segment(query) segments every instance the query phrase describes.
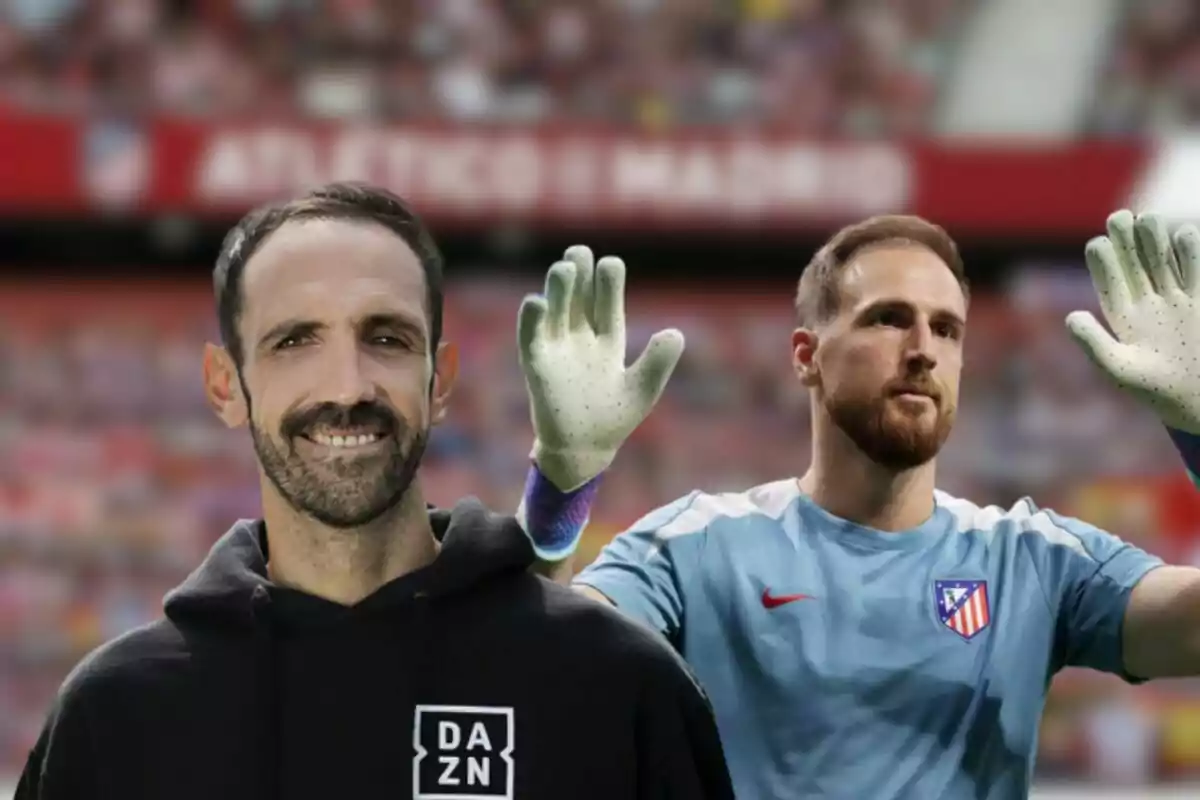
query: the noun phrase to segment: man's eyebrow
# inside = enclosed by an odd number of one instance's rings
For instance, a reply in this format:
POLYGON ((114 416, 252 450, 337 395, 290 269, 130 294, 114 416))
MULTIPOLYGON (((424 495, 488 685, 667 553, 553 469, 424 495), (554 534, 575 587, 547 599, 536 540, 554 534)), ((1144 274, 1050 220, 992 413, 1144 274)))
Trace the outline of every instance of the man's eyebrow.
POLYGON ((966 320, 956 312, 948 309, 938 309, 932 315, 933 318, 941 321, 947 321, 952 323, 959 328, 965 328, 966 324, 966 320))
POLYGON ((270 342, 289 337, 308 334, 320 329, 322 325, 315 321, 299 319, 287 319, 273 326, 258 340, 260 346, 270 342))
MULTIPOLYGON (((357 327, 368 330, 386 328, 405 333, 424 341, 427 335, 424 325, 406 315, 390 312, 381 312, 364 316, 358 323, 357 327)), ((316 321, 293 318, 282 321, 271 327, 258 341, 258 346, 262 347, 276 341, 291 337, 309 335, 325 327, 325 324, 316 321)))
POLYGON ((388 328, 418 337, 423 341, 427 335, 425 327, 422 323, 408 316, 392 312, 382 312, 365 316, 359 326, 363 328, 370 329, 388 328))
POLYGON ((876 300, 861 308, 857 311, 856 316, 860 319, 882 311, 893 310, 906 311, 910 311, 914 310, 914 306, 911 302, 896 298, 883 298, 876 300))
POLYGON ((423 325, 409 316, 393 312, 382 312, 368 315, 361 320, 361 327, 391 327, 409 329, 419 332, 425 331, 423 325))
MULTIPOLYGON (((884 298, 873 302, 859 311, 857 316, 863 317, 882 310, 895 309, 910 309, 914 307, 911 302, 897 298, 884 298)), ((935 310, 930 316, 936 319, 950 322, 961 327, 965 327, 966 323, 965 319, 953 310, 943 308, 935 310)))

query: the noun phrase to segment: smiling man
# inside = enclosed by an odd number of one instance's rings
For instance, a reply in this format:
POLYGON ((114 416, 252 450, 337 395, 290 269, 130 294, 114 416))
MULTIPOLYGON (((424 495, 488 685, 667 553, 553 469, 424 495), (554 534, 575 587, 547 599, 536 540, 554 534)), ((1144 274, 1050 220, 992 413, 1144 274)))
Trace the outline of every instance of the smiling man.
POLYGON ((442 339, 442 261, 428 232, 398 198, 379 189, 336 184, 250 214, 229 234, 214 273, 223 347, 209 345, 203 365, 208 399, 225 425, 249 428, 260 467, 262 519, 239 522, 216 544, 205 563, 166 600, 166 617, 98 649, 67 679, 20 780, 19 800, 347 798, 465 798, 725 800, 733 795, 711 709, 679 658, 650 633, 616 613, 529 573, 535 554, 515 519, 491 514, 472 499, 432 512, 424 500, 418 471, 430 429, 446 416, 457 363, 455 347, 442 339), (565 695, 558 688, 578 682, 588 688, 565 695))

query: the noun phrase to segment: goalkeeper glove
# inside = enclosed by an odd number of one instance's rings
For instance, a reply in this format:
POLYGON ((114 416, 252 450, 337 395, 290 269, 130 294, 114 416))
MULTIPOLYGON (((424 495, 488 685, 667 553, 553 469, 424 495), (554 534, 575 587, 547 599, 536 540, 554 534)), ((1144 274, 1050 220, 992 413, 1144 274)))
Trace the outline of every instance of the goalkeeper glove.
POLYGON ((518 353, 526 381, 535 439, 531 456, 534 462, 517 515, 541 559, 551 561, 563 560, 574 551, 584 528, 601 473, 609 466, 623 442, 649 413, 661 395, 684 349, 684 336, 676 329, 661 330, 652 337, 642 355, 627 370, 624 296, 625 266, 621 258, 605 257, 595 266, 591 249, 575 245, 547 273, 544 296, 528 296, 521 305, 518 323, 518 353))
POLYGON ((1107 236, 1091 240, 1086 251, 1087 262, 1103 313, 1116 336, 1111 336, 1089 312, 1075 311, 1067 317, 1066 325, 1091 359, 1119 386, 1153 408, 1164 421, 1195 482, 1200 488, 1200 231, 1188 224, 1171 236, 1163 219, 1153 214, 1135 215, 1124 209, 1108 217, 1107 236))

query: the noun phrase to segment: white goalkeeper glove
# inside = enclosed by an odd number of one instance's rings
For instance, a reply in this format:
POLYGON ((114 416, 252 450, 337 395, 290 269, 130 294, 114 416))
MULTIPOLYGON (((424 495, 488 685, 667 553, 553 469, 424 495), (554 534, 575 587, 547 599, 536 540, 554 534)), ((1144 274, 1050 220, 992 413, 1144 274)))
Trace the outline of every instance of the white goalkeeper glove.
POLYGON ((1077 311, 1067 316, 1066 325, 1091 359, 1118 385, 1155 410, 1170 430, 1193 475, 1200 475, 1200 365, 1200 231, 1188 224, 1171 236, 1163 219, 1153 214, 1135 215, 1124 209, 1109 216, 1107 223, 1108 236, 1095 238, 1087 245, 1086 258, 1104 315, 1116 336, 1111 336, 1089 312, 1077 311))
POLYGON ((532 467, 516 517, 540 559, 559 563, 574 552, 586 526, 601 473, 609 466, 621 445, 649 413, 661 395, 683 351, 684 338, 677 329, 662 330, 652 336, 644 352, 628 370, 625 366, 626 342, 624 300, 625 264, 617 257, 605 257, 595 266, 591 250, 583 246, 574 246, 548 272, 544 297, 527 297, 520 308, 518 327, 519 360, 525 375, 535 436, 532 467))
POLYGON ((519 358, 526 380, 535 438, 532 456, 540 471, 564 492, 573 490, 599 475, 611 463, 621 445, 650 412, 661 395, 684 349, 683 333, 672 328, 654 333, 641 356, 627 369, 624 295, 626 270, 622 259, 607 256, 594 266, 593 253, 586 245, 567 249, 564 259, 551 266, 546 278, 545 295, 526 297, 520 309, 518 327, 519 358))

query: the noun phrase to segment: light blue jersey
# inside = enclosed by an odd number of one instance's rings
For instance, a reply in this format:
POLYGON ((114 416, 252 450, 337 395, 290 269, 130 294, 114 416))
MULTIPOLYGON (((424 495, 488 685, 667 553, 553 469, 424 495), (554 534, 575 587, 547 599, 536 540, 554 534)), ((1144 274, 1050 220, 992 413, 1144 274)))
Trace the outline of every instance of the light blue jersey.
POLYGON ((685 656, 712 698, 738 796, 753 800, 892 800, 1009 800, 1028 797, 1045 691, 1057 670, 1072 664, 1122 674, 1122 622, 1131 588, 1161 561, 1103 531, 1022 501, 1010 510, 983 508, 938 492, 936 513, 921 527, 897 534, 877 531, 831 516, 802 495, 793 479, 735 494, 711 495, 697 492, 651 513, 613 541, 576 580, 600 590, 624 611, 663 632, 685 656))

